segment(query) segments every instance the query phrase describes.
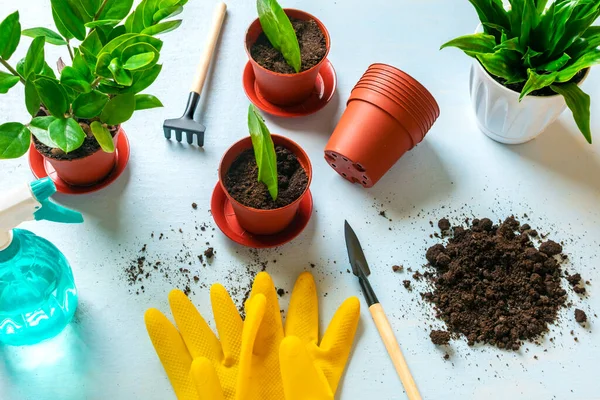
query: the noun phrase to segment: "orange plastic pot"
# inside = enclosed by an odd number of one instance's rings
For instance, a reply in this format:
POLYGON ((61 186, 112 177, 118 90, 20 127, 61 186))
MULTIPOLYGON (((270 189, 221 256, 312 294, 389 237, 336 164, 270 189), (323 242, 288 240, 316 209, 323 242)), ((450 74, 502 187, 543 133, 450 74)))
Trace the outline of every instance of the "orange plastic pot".
POLYGON ((427 113, 412 99, 408 96, 394 89, 390 86, 378 80, 372 79, 367 79, 363 78, 354 88, 365 88, 378 91, 389 97, 400 105, 405 108, 412 114, 414 119, 419 123, 424 133, 431 127, 431 121, 427 113))
POLYGON ((412 137, 421 133, 419 127, 408 128, 396 117, 382 107, 383 102, 377 100, 371 101, 365 99, 369 96, 360 96, 360 91, 369 92, 363 89, 359 89, 354 91, 341 118, 325 148, 325 159, 340 175, 352 182, 361 184, 365 187, 373 187, 381 178, 396 162, 400 157, 414 146, 412 137), (413 129, 412 135, 409 129, 413 129))
POLYGON ((243 205, 233 198, 228 192, 224 183, 228 171, 235 159, 244 151, 252 148, 251 138, 247 137, 237 142, 226 151, 219 165, 219 183, 231 204, 239 224, 250 233, 258 235, 271 235, 276 234, 282 231, 291 224, 299 209, 300 204, 303 198, 308 194, 308 190, 312 179, 312 166, 309 157, 299 145, 291 140, 285 137, 277 135, 272 135, 275 146, 280 145, 293 152, 296 156, 300 164, 306 172, 308 177, 308 184, 306 189, 299 198, 289 205, 277 209, 267 210, 257 209, 243 205))
POLYGON ((330 50, 330 37, 326 28, 322 22, 310 14, 296 9, 285 9, 284 11, 289 17, 304 20, 314 20, 322 31, 325 37, 327 51, 321 62, 308 70, 293 74, 283 74, 271 71, 261 66, 252 58, 250 50, 260 35, 263 31, 260 22, 258 18, 251 24, 246 33, 245 45, 246 51, 253 69, 258 90, 262 96, 271 103, 282 106, 290 106, 299 104, 306 100, 312 93, 315 87, 315 83, 320 70, 330 50))
POLYGON ((400 104, 385 93, 372 88, 359 88, 354 88, 349 99, 350 100, 358 99, 367 101, 381 108, 396 119, 406 130, 411 135, 414 145, 418 144, 423 138, 426 132, 420 123, 413 114, 409 111, 407 107, 400 104))
POLYGON ((390 76, 387 72, 370 70, 365 73, 361 79, 361 81, 367 79, 372 79, 384 81, 386 85, 398 92, 403 93, 411 98, 415 104, 416 104, 426 112, 431 121, 435 121, 437 117, 436 115, 435 108, 430 102, 428 98, 409 82, 401 78, 390 76))
POLYGON ((411 76, 403 71, 397 68, 387 64, 375 63, 370 66, 368 70, 374 70, 378 69, 387 71, 394 75, 405 79, 406 80, 429 100, 429 102, 434 109, 437 115, 440 113, 439 106, 433 96, 421 83, 411 76))
MULTIPOLYGON (((55 170, 57 174, 62 180, 70 185, 77 186, 89 186, 100 182, 110 174, 116 165, 116 152, 110 153, 105 152, 99 148, 96 152, 85 157, 71 160, 59 160, 46 157, 42 155, 52 166, 55 170)), ((119 126, 117 133, 113 138, 116 147, 117 139, 122 130, 119 126)))

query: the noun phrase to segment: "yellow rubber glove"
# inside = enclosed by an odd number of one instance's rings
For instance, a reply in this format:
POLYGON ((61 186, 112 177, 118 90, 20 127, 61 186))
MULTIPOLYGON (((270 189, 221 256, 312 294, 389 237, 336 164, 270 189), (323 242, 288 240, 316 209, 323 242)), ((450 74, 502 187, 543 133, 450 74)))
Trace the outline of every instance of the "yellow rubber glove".
POLYGON ((310 273, 305 272, 297 279, 292 295, 285 325, 285 337, 280 346, 280 361, 282 378, 286 400, 333 400, 336 391, 347 362, 355 335, 360 315, 360 303, 357 297, 350 297, 339 307, 319 344, 319 334, 318 298, 314 279, 310 273))

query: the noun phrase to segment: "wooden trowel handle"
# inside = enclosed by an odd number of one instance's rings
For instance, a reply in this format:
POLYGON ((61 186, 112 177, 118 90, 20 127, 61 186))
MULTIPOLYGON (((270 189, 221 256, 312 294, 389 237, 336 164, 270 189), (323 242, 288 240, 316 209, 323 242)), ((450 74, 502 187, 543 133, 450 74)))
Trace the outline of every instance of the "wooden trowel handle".
POLYGON ((375 303, 369 307, 370 312, 391 359, 403 385, 409 400, 422 400, 418 390, 405 359, 402 353, 393 331, 381 304, 375 303))
POLYGON ((216 46, 227 9, 227 5, 220 1, 215 8, 212 24, 206 44, 202 55, 198 67, 191 90, 192 91, 200 95, 209 69, 211 60, 216 46))

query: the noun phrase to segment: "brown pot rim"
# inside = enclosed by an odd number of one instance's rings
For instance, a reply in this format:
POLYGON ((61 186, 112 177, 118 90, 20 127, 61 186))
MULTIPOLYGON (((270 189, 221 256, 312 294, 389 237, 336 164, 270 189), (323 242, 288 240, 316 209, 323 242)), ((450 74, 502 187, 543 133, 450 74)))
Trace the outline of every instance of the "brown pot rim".
POLYGON ((305 168, 308 178, 307 186, 300 196, 291 203, 285 206, 268 210, 259 209, 247 206, 236 200, 227 190, 224 184, 222 176, 222 165, 226 155, 238 144, 242 142, 249 141, 249 146, 243 149, 252 149, 252 144, 250 136, 245 137, 233 143, 224 153, 219 163, 218 176, 219 184, 229 200, 239 206, 257 213, 268 213, 294 207, 299 204, 308 192, 312 181, 312 164, 308 155, 301 146, 292 140, 284 136, 276 134, 271 134, 272 137, 287 142, 283 146, 290 150, 298 157, 298 153, 308 161, 308 169, 305 168))
MULTIPOLYGON (((99 151, 103 151, 101 147, 100 147, 95 151, 83 157, 76 158, 63 160, 64 159, 58 159, 50 157, 48 157, 42 153, 38 150, 33 137, 35 135, 31 135, 33 136, 31 140, 33 142, 34 148, 44 159, 52 160, 54 162, 73 162, 83 160, 95 154, 99 151)), ((116 140, 123 130, 121 125, 117 125, 115 129, 116 133, 114 137, 113 135, 113 140, 117 141, 116 140)), ((36 138, 35 138, 36 141, 38 139, 36 138)))
MULTIPOLYGON (((256 23, 260 24, 259 18, 256 18, 248 27, 245 34, 245 50, 252 65, 277 76, 286 77, 291 77, 300 76, 304 74, 307 74, 316 69, 319 69, 327 58, 330 51, 331 40, 330 39, 330 35, 325 25, 317 18, 311 14, 301 10, 292 8, 283 8, 286 15, 288 11, 298 12, 308 17, 306 20, 314 20, 318 25, 325 37, 326 43, 326 52, 321 61, 310 69, 296 73, 290 74, 284 74, 269 70, 263 67, 257 62, 253 58, 250 52, 249 46, 250 48, 248 37, 251 27, 256 23)), ((262 32, 262 25, 261 30, 262 32)))

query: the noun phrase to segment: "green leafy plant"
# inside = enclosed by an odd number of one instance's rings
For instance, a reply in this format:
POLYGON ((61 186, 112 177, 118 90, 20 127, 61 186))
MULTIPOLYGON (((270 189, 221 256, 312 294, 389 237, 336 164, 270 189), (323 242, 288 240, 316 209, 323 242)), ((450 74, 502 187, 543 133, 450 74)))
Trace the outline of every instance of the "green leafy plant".
POLYGON ((270 133, 261 116, 255 106, 250 105, 248 112, 248 125, 254 151, 256 161, 258 168, 258 181, 262 182, 266 185, 273 200, 276 200, 278 195, 278 184, 277 159, 274 144, 270 133))
POLYGON ((549 87, 554 92, 564 96, 578 126, 588 142, 592 143, 592 135, 590 129, 590 99, 573 80, 578 78, 580 72, 600 62, 600 27, 592 25, 600 15, 600 1, 592 0, 509 0, 510 7, 504 8, 502 0, 469 0, 475 8, 483 27, 483 32, 459 37, 444 44, 442 48, 451 46, 461 49, 468 55, 477 59, 489 74, 500 78, 505 85, 518 84, 522 87, 519 100, 535 91, 549 87))
POLYGON ((287 63, 298 73, 301 68, 301 55, 298 40, 294 29, 290 20, 276 0, 257 0, 257 8, 260 22, 264 32, 273 47, 281 52, 287 63))
POLYGON ((67 153, 79 149, 87 135, 93 135, 103 151, 114 152, 111 129, 130 119, 135 111, 163 106, 156 96, 140 93, 151 85, 160 73, 162 67, 158 62, 163 41, 153 36, 176 29, 182 20, 166 20, 182 12, 186 0, 144 0, 132 11, 133 0, 51 0, 52 14, 58 32, 42 27, 21 30, 18 11, 10 15, 0 24, 0 62, 7 70, 0 72, 0 93, 6 93, 20 82, 23 83, 25 106, 32 118, 29 123, 10 122, 0 125, 0 158, 18 158, 29 149, 32 134, 41 143, 67 153), (45 60, 44 48, 46 44, 66 47, 72 64, 67 65, 59 58, 57 74, 45 60), (33 38, 26 55, 14 67, 8 62, 20 43, 22 35, 33 38))

